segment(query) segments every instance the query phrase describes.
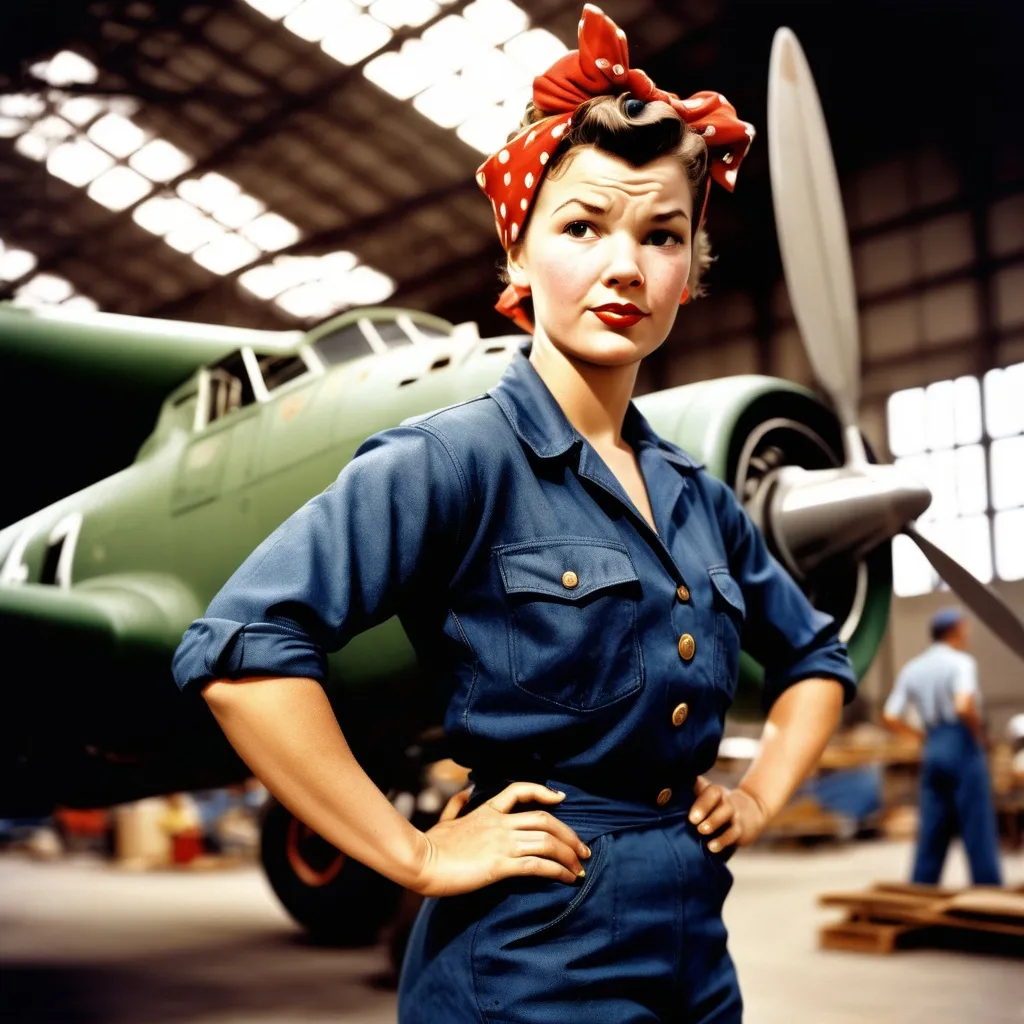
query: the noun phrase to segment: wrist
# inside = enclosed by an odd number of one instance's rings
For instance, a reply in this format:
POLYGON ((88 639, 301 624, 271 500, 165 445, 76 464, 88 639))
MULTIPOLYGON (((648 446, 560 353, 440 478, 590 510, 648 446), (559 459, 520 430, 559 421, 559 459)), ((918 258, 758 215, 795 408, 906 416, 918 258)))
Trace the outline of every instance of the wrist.
POLYGON ((772 817, 772 813, 763 797, 747 785, 741 782, 736 787, 737 791, 741 792, 752 801, 760 812, 765 823, 772 817))
POLYGON ((410 826, 410 833, 399 860, 396 871, 392 878, 402 886, 415 892, 421 892, 432 856, 432 845, 424 832, 410 826))

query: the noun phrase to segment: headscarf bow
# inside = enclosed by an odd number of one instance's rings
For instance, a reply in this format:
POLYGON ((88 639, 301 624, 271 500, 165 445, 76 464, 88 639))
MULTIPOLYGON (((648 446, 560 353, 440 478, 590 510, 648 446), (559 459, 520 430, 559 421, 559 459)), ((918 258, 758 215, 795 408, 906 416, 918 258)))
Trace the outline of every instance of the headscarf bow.
MULTIPOLYGON (((700 91, 685 99, 657 88, 644 71, 630 68, 625 33, 598 8, 589 3, 584 6, 578 34, 579 48, 562 56, 548 71, 533 80, 534 107, 550 115, 528 126, 479 167, 476 182, 492 202, 499 238, 506 251, 516 242, 554 151, 580 105, 593 97, 625 93, 644 102, 659 100, 670 104, 688 126, 704 138, 710 156, 709 188, 712 179, 732 192, 739 167, 756 132, 751 124, 738 118, 734 107, 718 92, 700 91)), ((529 332, 533 328, 520 305, 524 295, 510 284, 495 307, 529 332)), ((698 226, 703 221, 707 198, 706 189, 698 226)))

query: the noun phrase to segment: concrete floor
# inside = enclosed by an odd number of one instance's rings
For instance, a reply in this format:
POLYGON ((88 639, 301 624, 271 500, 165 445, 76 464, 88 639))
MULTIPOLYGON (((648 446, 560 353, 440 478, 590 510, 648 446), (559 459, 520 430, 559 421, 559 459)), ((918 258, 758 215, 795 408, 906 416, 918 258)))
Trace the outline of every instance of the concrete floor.
MULTIPOLYGON (((258 870, 250 867, 205 873, 128 874, 83 855, 53 863, 33 862, 18 852, 0 856, 0 1019, 6 1024, 177 1024, 393 1024, 396 998, 387 986, 388 962, 384 948, 350 951, 318 948, 307 943, 280 908, 258 870)), ((815 907, 817 893, 904 878, 911 851, 906 843, 864 842, 785 854, 761 848, 743 851, 731 861, 737 881, 725 913, 747 1005, 746 1024, 1022 1024, 1024 1020, 1024 961, 934 950, 907 951, 884 957, 817 951, 815 930, 837 914, 815 907)), ((945 883, 962 885, 966 873, 959 848, 948 863, 945 883)), ((1024 855, 1005 858, 1007 882, 1024 883, 1024 855)))

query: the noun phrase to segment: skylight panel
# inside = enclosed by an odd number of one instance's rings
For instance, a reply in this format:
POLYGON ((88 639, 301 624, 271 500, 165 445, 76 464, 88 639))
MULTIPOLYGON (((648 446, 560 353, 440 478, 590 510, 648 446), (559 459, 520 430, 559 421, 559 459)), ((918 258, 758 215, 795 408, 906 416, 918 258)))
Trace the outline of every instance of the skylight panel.
POLYGON ((393 29, 408 27, 418 27, 437 15, 440 10, 439 6, 431 0, 376 0, 369 6, 369 15, 393 29))
POLYGON ((260 250, 255 245, 236 234, 224 234, 201 247, 192 254, 192 258, 199 264, 217 274, 222 275, 229 273, 252 262, 260 256, 260 250))
POLYGON ((106 110, 103 103, 96 98, 85 96, 76 96, 58 103, 57 108, 62 117, 78 126, 84 126, 106 110))
POLYGON ((50 85, 58 87, 74 84, 94 84, 98 78, 98 69, 91 61, 76 53, 65 50, 58 53, 48 61, 34 65, 31 69, 34 74, 45 79, 50 85))
POLYGON ((302 4, 284 18, 283 26, 296 35, 310 42, 319 42, 329 35, 346 27, 346 23, 355 19, 359 14, 359 9, 348 0, 305 0, 302 4))
POLYGON ((300 5, 303 0, 244 0, 253 8, 272 20, 279 20, 287 15, 300 5))
POLYGON ((153 139, 132 154, 128 162, 130 166, 151 180, 157 182, 166 182, 187 172, 194 164, 193 159, 177 147, 162 139, 153 139))
POLYGON ((47 169, 51 174, 79 188, 84 187, 115 164, 113 158, 85 139, 81 137, 61 144, 49 153, 46 163, 47 169))
POLYGON ((555 36, 546 30, 535 28, 515 37, 507 42, 504 47, 505 52, 524 68, 527 73, 532 77, 542 74, 567 51, 567 47, 555 36))
POLYGON ((37 264, 36 257, 30 252, 20 249, 4 248, 0 254, 0 279, 8 282, 17 280, 32 272, 37 264))
POLYGON ((126 166, 120 165, 114 167, 94 180, 87 189, 87 194, 97 202, 113 211, 119 211, 127 208, 149 193, 153 187, 151 182, 126 166))
POLYGON ((520 8, 509 0, 476 0, 464 9, 463 16, 481 36, 493 45, 498 46, 526 30, 529 25, 528 15, 520 8))
POLYGON ((225 233, 224 229, 209 217, 191 206, 187 212, 183 211, 180 221, 163 237, 166 243, 182 253, 191 254, 201 246, 219 237, 225 233))
POLYGON ((297 242, 301 236, 299 229, 291 222, 275 213, 266 213, 241 228, 241 234, 265 251, 270 252, 284 248, 297 242))
POLYGON ((265 204, 248 194, 242 193, 234 199, 215 209, 212 215, 219 222, 227 227, 234 228, 239 228, 260 216, 266 209, 265 204))
POLYGON ((347 23, 342 30, 333 32, 324 38, 320 44, 325 53, 341 63, 351 67, 379 50, 389 42, 393 34, 390 28, 369 15, 364 13, 347 23))
POLYGON ((116 157, 124 159, 128 157, 141 147, 147 140, 147 134, 126 118, 114 112, 105 115, 91 125, 86 133, 91 140, 116 157))

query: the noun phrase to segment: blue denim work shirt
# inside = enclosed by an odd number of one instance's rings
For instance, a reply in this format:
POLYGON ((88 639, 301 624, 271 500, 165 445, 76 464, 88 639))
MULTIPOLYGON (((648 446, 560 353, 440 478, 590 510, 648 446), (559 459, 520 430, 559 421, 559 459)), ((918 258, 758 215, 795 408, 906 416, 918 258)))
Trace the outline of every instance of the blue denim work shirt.
POLYGON ((730 490, 681 449, 659 437, 631 402, 621 432, 636 453, 656 520, 654 532, 594 448, 575 430, 530 362, 527 338, 497 385, 478 397, 380 432, 366 439, 335 482, 280 525, 246 560, 184 635, 172 668, 181 689, 219 678, 267 675, 326 678, 326 652, 338 649, 360 632, 397 614, 415 649, 426 685, 438 686, 451 757, 481 777, 557 779, 597 794, 617 779, 654 799, 669 781, 692 777, 713 765, 736 684, 741 643, 765 668, 766 705, 787 687, 811 676, 841 681, 848 702, 855 694, 856 679, 832 618, 817 611, 778 562, 730 490))

